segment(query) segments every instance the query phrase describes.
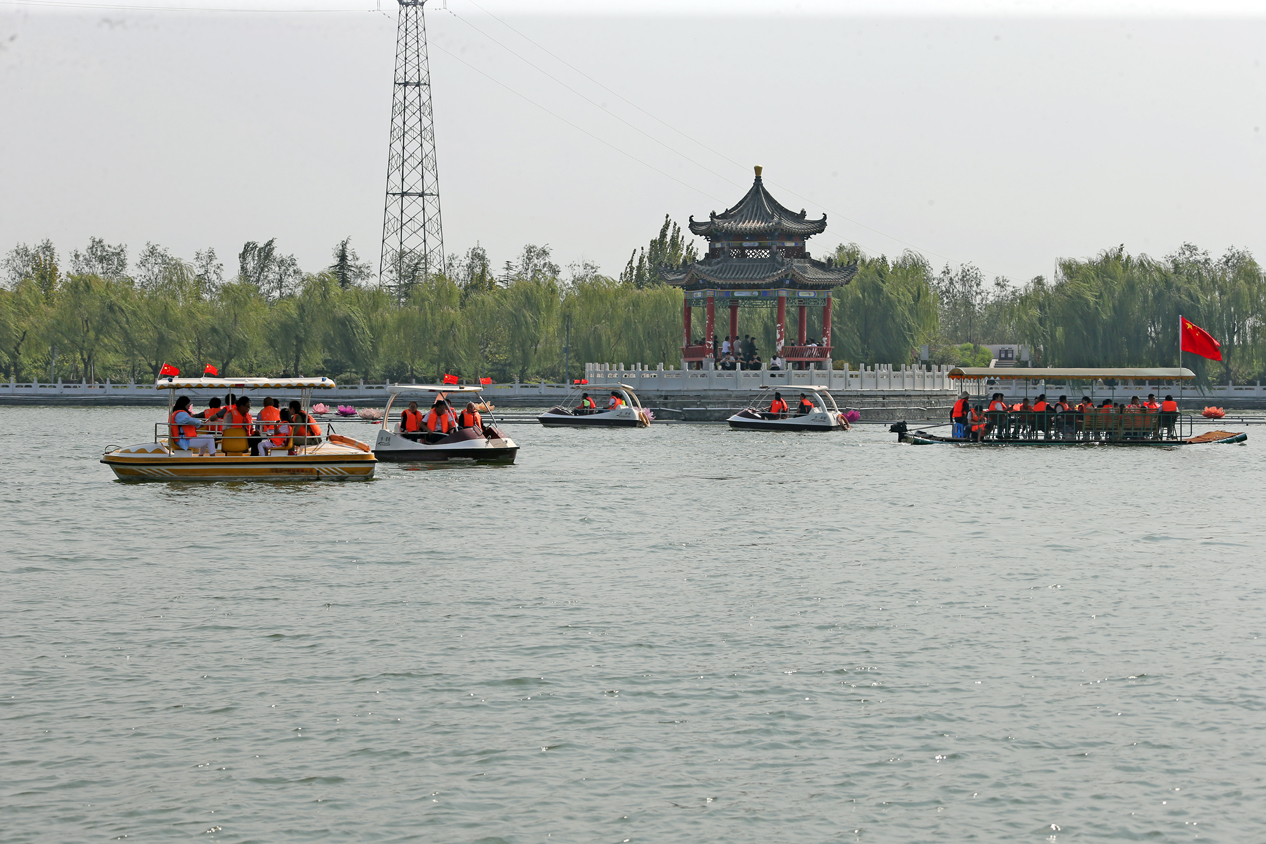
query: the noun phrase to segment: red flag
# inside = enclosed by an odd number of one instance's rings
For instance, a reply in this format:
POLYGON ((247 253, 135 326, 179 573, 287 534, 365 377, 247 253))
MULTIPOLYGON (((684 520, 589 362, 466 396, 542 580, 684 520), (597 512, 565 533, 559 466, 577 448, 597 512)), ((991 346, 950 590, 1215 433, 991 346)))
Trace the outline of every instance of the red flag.
POLYGON ((589 383, 587 379, 581 379, 579 384, 586 385, 589 383))
POLYGON ((457 376, 445 373, 443 377, 443 383, 447 385, 453 385, 458 384, 459 380, 457 376))
POLYGON ((480 377, 480 385, 491 385, 493 380, 489 377, 480 377))
POLYGON ((207 376, 218 377, 218 369, 214 365, 208 364, 205 368, 203 373, 204 377, 207 376))
POLYGON ((174 377, 178 377, 180 373, 179 369, 166 363, 164 363, 161 368, 159 374, 160 377, 169 376, 174 377))
POLYGON ((1222 360, 1219 343, 1203 329, 1195 325, 1185 318, 1181 318, 1181 351, 1189 352, 1205 358, 1218 361, 1222 360))

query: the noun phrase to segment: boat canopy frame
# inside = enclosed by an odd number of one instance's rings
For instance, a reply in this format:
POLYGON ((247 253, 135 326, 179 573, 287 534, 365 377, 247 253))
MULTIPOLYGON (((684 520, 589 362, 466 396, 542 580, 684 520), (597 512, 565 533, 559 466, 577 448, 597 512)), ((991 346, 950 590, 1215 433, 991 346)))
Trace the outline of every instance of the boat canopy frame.
POLYGON ((1036 381, 1066 382, 1073 381, 1192 381, 1197 377, 1192 370, 1183 368, 1029 368, 955 367, 948 372, 948 377, 955 380, 1036 381))
MULTIPOLYGON (((842 413, 828 387, 824 385, 762 385, 758 388, 761 392, 771 390, 779 392, 785 390, 789 392, 806 392, 811 393, 818 399, 818 403, 823 410, 842 413)), ((748 409, 760 410, 753 405, 748 409)), ((762 398, 758 392, 757 399, 762 398)))

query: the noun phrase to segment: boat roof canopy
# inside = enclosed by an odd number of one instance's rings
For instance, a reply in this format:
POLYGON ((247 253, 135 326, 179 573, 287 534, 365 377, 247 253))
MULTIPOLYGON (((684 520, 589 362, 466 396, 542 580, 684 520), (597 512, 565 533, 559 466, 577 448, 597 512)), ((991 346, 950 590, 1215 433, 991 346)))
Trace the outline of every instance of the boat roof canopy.
POLYGON ((331 389, 337 386, 335 382, 326 377, 304 378, 272 378, 255 377, 251 378, 160 378, 155 385, 156 389, 169 389, 173 390, 203 388, 226 389, 331 389))
POLYGON ((397 385, 392 388, 392 395, 400 395, 417 392, 434 393, 453 393, 476 394, 482 391, 481 387, 470 385, 411 385, 397 385))
POLYGON ((1107 379, 1153 381, 1177 381, 1194 380, 1195 372, 1185 368, 1026 368, 956 367, 948 373, 949 378, 962 380, 987 379, 998 381, 1094 381, 1107 379))
POLYGON ((761 390, 774 390, 779 392, 786 391, 790 393, 800 391, 815 392, 830 392, 830 387, 823 385, 805 385, 790 384, 786 385, 763 385, 758 388, 761 390))

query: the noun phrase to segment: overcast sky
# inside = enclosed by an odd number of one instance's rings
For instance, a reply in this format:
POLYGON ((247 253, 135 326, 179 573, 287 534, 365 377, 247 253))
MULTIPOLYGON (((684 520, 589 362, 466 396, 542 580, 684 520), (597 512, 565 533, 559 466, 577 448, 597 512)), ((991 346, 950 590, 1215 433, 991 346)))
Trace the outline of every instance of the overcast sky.
MULTIPOLYGON (((1113 245, 1161 257, 1188 240, 1217 253, 1236 245, 1266 259, 1263 190, 1266 185, 1266 22, 1261 3, 1235 2, 827 2, 518 0, 433 0, 427 4, 445 244, 451 254, 481 242, 498 266, 528 243, 550 245, 559 264, 589 259, 614 276, 668 213, 681 224, 732 204, 750 187, 752 164, 764 165, 766 185, 786 206, 828 216, 828 230, 810 244, 815 255, 853 241, 872 254, 918 250, 938 266, 968 262, 1017 282, 1051 272, 1057 258, 1090 256, 1113 245)), ((267 2, 40 3, 0 0, 0 250, 50 237, 64 256, 93 235, 128 244, 134 257, 149 240, 191 259, 195 250, 214 245, 231 276, 243 241, 274 238, 309 271, 328 265, 331 246, 344 237, 378 267, 396 29, 395 2, 267 2)))

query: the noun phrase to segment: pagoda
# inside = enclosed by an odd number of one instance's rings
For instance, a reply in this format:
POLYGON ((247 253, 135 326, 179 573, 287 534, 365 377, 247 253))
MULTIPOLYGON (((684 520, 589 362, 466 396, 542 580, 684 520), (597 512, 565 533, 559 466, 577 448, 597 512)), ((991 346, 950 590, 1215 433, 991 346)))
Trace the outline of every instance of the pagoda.
POLYGON ((762 184, 762 167, 756 166, 753 186, 738 203, 721 214, 712 212, 706 221, 688 220, 691 233, 707 238, 709 245, 706 257, 687 266, 660 269, 665 281, 684 290, 683 325, 684 333, 683 360, 686 367, 704 368, 715 359, 715 307, 729 306, 729 336, 737 339, 739 307, 776 308, 776 353, 789 362, 803 362, 811 369, 818 361, 831 366, 831 290, 849 283, 857 271, 857 264, 841 266, 812 259, 806 250, 807 239, 826 230, 826 216, 808 220, 805 211, 792 212, 774 199, 762 184), (822 308, 822 345, 808 345, 808 308, 822 308), (692 343, 692 307, 706 307, 703 343, 692 343), (797 343, 786 346, 786 317, 788 302, 798 309, 797 343))

